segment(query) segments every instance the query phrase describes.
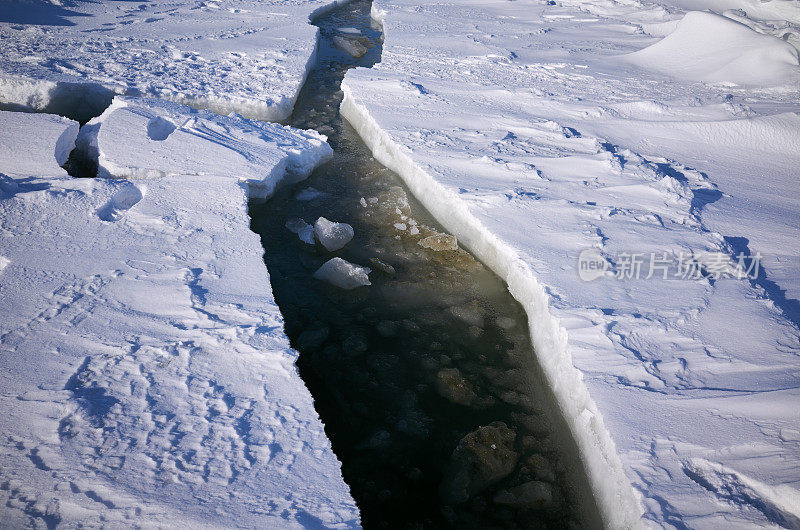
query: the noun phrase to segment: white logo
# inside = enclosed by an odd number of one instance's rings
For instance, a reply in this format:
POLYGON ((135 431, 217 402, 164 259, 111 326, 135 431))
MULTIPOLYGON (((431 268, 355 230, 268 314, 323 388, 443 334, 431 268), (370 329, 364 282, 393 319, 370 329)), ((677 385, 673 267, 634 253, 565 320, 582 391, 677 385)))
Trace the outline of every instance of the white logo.
POLYGON ((580 254, 578 260, 578 270, 579 276, 582 280, 587 282, 592 281, 604 275, 610 268, 610 264, 602 255, 598 249, 592 248, 584 249, 580 254))

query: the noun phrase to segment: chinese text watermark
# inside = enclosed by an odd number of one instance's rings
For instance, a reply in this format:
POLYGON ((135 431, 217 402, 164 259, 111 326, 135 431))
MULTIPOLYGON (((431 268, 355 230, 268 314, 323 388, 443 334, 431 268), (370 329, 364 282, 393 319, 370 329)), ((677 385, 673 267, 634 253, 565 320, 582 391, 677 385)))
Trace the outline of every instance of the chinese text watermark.
POLYGON ((721 279, 755 279, 759 277, 762 257, 760 253, 732 255, 724 252, 679 252, 675 253, 665 252, 623 252, 614 257, 604 255, 599 249, 592 248, 581 251, 578 260, 578 274, 583 281, 592 281, 602 277, 612 277, 625 280, 676 279, 682 280, 721 279))

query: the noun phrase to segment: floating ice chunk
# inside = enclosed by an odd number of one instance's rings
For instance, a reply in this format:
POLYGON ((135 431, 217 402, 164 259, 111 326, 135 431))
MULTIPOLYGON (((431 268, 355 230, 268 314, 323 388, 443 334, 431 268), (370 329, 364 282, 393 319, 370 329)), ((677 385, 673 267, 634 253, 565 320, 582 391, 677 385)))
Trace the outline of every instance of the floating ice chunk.
POLYGON ((370 258, 370 263, 379 271, 390 277, 394 277, 396 273, 395 268, 389 264, 377 258, 373 257, 374 258, 370 258))
POLYGON ((309 187, 299 191, 295 196, 295 199, 299 201, 308 201, 326 196, 327 194, 316 189, 312 187, 309 187))
POLYGON ((452 250, 457 250, 458 248, 456 237, 448 234, 437 234, 435 235, 429 236, 422 239, 417 243, 421 246, 435 251, 452 250))
POLYGON ((357 287, 371 285, 368 275, 372 271, 369 268, 356 265, 338 257, 335 257, 325 263, 314 273, 313 277, 320 280, 326 281, 337 287, 344 289, 353 289, 357 287))
POLYGON ((363 57, 368 52, 368 48, 358 40, 338 35, 337 35, 332 38, 335 47, 355 58, 363 57))
POLYGON ((4 270, 11 262, 8 258, 1 256, 0 257, 0 272, 1 274, 4 270))
POLYGON ((354 238, 354 230, 349 224, 343 223, 332 222, 323 217, 319 217, 314 226, 314 232, 322 245, 329 251, 335 251, 342 248, 354 238))
POLYGON ((285 227, 295 234, 297 234, 302 242, 313 245, 315 243, 314 234, 314 228, 303 220, 299 218, 291 218, 285 223, 285 227))
POLYGON ((340 33, 342 33, 352 35, 361 35, 361 31, 356 28, 352 27, 339 27, 336 31, 340 33))

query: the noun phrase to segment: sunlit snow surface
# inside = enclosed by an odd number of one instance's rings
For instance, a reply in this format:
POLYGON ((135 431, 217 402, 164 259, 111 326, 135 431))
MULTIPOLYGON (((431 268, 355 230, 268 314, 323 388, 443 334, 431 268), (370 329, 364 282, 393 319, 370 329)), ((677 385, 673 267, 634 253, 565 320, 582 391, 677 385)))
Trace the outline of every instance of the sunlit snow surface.
POLYGON ((55 154, 74 145, 77 123, 47 114, 0 113, 0 138, 4 151, 21 155, 4 160, 0 175, 0 382, 0 526, 18 528, 41 525, 228 527, 233 524, 250 527, 358 527, 358 513, 312 403, 294 365, 296 356, 283 332, 283 319, 274 303, 258 237, 249 230, 247 172, 234 162, 241 145, 259 157, 250 159, 251 174, 257 166, 265 183, 273 188, 288 166, 312 168, 330 149, 313 133, 193 111, 185 106, 127 99, 121 108, 139 114, 95 123, 103 156, 118 163, 108 170, 134 175, 123 162, 134 152, 138 168, 154 178, 130 180, 116 178, 72 179, 55 162, 55 154), (184 123, 169 135, 184 134, 193 140, 174 145, 156 139, 167 126, 155 119, 159 114, 193 116, 195 129, 184 123), (187 147, 210 155, 199 174, 190 164, 174 166, 187 147))
POLYGON ((94 2, 80 0, 63 2, 13 0, 0 3, 0 95, 0 102, 15 108, 32 108, 70 116, 83 121, 98 113, 115 93, 153 96, 210 109, 221 114, 233 112, 260 119, 279 120, 288 116, 314 50, 316 29, 307 23, 310 15, 332 3, 327 0, 220 0, 196 1, 192 0, 133 2, 120 1, 94 2))
MULTIPOLYGON (((627 495, 629 481, 640 494, 647 523, 674 528, 762 524, 797 525, 800 447, 797 362, 800 283, 798 93, 790 50, 778 40, 767 47, 783 50, 780 68, 726 69, 717 57, 662 39, 684 24, 701 44, 708 36, 685 11, 706 9, 798 47, 798 3, 785 0, 664 0, 657 3, 605 0, 428 3, 376 0, 386 12, 387 42, 382 65, 348 74, 351 118, 388 162, 394 145, 396 167, 443 224, 507 279, 529 313, 533 340, 587 454, 593 456, 595 483, 610 521, 631 523, 638 512, 627 495), (619 266, 622 252, 712 252, 763 254, 761 274, 752 281, 578 280, 577 255, 591 246, 619 266), (714 67, 713 86, 690 80, 699 60, 714 67), (658 48, 676 50, 686 62, 662 63, 658 48), (632 66, 629 55, 641 51, 652 58, 632 66), (586 380, 582 393, 572 363, 586 380)), ((256 524, 275 516, 276 525, 354 525, 357 515, 300 380, 296 376, 276 308, 254 292, 269 293, 257 242, 247 230, 244 190, 233 180, 178 176, 150 181, 68 181, 58 168, 75 126, 47 116, 33 130, 14 120, 15 159, 3 155, 0 278, 3 372, 2 467, 3 525, 44 523, 133 524, 144 519, 164 524, 221 525, 232 518, 256 524), (236 480, 245 485, 242 496, 229 493, 236 480), (129 464, 143 474, 122 472, 129 464), (247 439, 251 431, 271 435, 247 439)), ((156 96, 220 112, 272 119, 287 117, 314 51, 315 32, 307 16, 328 2, 170 1, 166 2, 5 2, 0 5, 0 101, 5 109, 45 110, 86 120, 101 113, 115 93, 156 96)), ((738 38, 708 47, 747 47, 758 39, 736 27, 738 38)), ((169 135, 164 123, 157 122, 150 139, 169 135)))
MULTIPOLYGON (((376 14, 384 19, 386 40, 381 63, 371 69, 348 72, 343 113, 372 147, 377 159, 399 173, 438 220, 506 280, 529 313, 534 343, 588 459, 601 505, 612 525, 632 524, 639 512, 628 483, 639 493, 646 520, 658 526, 715 528, 723 524, 793 524, 797 517, 800 447, 798 372, 800 309, 800 187, 798 183, 800 129, 797 55, 789 44, 738 25, 718 36, 720 43, 669 57, 684 68, 665 71, 657 61, 659 39, 642 33, 641 26, 682 21, 686 12, 672 3, 592 1, 425 4, 403 0, 376 0, 376 14), (625 254, 680 256, 694 252, 722 255, 720 267, 730 267, 739 255, 762 255, 760 272, 753 280, 714 279, 713 275, 694 280, 649 278, 646 261, 638 280, 613 278, 624 271, 625 254), (757 50, 762 45, 785 53, 746 72, 736 66, 718 67, 729 49, 757 50), (594 249, 612 265, 610 274, 586 283, 578 277, 578 259, 584 249, 594 249), (691 68, 700 60, 714 69, 713 85, 692 82, 691 68), (644 49, 653 61, 632 67, 629 54, 644 49), (730 494, 749 479, 770 487, 747 488, 748 494, 730 494), (712 464, 695 466, 697 457, 712 464)), ((716 33, 704 21, 729 27, 712 15, 692 15, 682 27, 700 42, 716 33)), ((760 3, 788 14, 793 13, 792 1, 760 3)), ((726 3, 745 10, 758 2, 742 1, 726 3)))

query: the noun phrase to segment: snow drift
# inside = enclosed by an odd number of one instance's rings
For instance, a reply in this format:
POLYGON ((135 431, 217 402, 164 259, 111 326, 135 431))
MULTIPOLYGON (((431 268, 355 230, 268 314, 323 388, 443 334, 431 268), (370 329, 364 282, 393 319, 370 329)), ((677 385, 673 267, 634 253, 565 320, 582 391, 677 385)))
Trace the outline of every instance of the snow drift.
POLYGON ((746 26, 729 18, 706 12, 691 11, 678 23, 674 31, 660 41, 642 50, 623 56, 630 63, 684 79, 714 83, 728 83, 747 86, 776 86, 800 81, 800 70, 797 50, 790 44, 775 37, 758 33, 746 26))

